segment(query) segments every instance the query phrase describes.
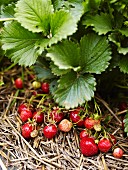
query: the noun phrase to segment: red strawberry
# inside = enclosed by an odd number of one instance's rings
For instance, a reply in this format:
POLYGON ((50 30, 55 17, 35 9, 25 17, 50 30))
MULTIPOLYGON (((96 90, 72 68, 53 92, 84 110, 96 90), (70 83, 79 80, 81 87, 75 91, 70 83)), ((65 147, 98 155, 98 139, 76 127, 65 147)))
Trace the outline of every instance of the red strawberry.
POLYGON ((64 117, 64 113, 62 112, 57 108, 57 109, 51 111, 50 115, 52 119, 53 120, 57 123, 59 123, 64 117))
POLYGON ((15 81, 15 87, 18 89, 22 89, 23 87, 23 82, 21 78, 17 78, 15 81))
POLYGON ((25 103, 21 103, 18 107, 18 113, 20 113, 22 112, 20 111, 27 110, 27 105, 25 103))
POLYGON ((87 117, 84 122, 84 126, 88 129, 93 129, 96 124, 100 124, 100 120, 96 120, 91 117, 87 117))
POLYGON ((80 139, 87 137, 89 137, 89 134, 86 129, 85 129, 81 131, 80 134, 80 139))
POLYGON ((25 138, 31 138, 31 133, 32 133, 34 129, 32 125, 33 124, 31 124, 28 122, 26 123, 23 125, 22 124, 21 130, 22 136, 25 138))
POLYGON ((41 88, 44 93, 48 94, 49 92, 49 84, 50 83, 44 82, 41 84, 41 88))
POLYGON ((123 155, 124 151, 120 148, 115 148, 113 152, 113 156, 116 158, 121 158, 123 155))
POLYGON ((59 130, 60 130, 64 132, 69 132, 71 129, 73 125, 72 122, 71 122, 67 119, 63 119, 59 124, 58 126, 59 130))
POLYGON ((56 125, 52 124, 48 124, 50 125, 45 126, 43 129, 44 136, 49 139, 52 139, 57 133, 57 129, 56 125))
POLYGON ((76 125, 80 127, 84 126, 84 119, 82 118, 80 114, 82 110, 83 109, 80 108, 76 109, 72 111, 70 111, 70 115, 68 116, 70 116, 70 120, 74 123, 76 123, 76 125))
POLYGON ((93 156, 97 154, 98 152, 98 147, 94 140, 94 139, 87 137, 86 138, 82 138, 80 141, 80 149, 82 154, 86 156, 93 156))
POLYGON ((112 144, 108 138, 102 138, 98 143, 98 147, 101 152, 105 152, 105 153, 109 151, 111 149, 112 145, 112 144))
POLYGON ((23 109, 20 113, 20 119, 23 121, 21 122, 25 122, 29 120, 27 119, 31 119, 33 115, 31 111, 28 109, 24 110, 23 109))
POLYGON ((41 111, 35 111, 33 114, 33 119, 38 123, 43 123, 44 119, 44 113, 41 111))
POLYGON ((21 103, 18 107, 18 113, 21 113, 21 111, 26 110, 30 110, 32 112, 36 111, 35 110, 32 105, 28 105, 27 103, 21 103))

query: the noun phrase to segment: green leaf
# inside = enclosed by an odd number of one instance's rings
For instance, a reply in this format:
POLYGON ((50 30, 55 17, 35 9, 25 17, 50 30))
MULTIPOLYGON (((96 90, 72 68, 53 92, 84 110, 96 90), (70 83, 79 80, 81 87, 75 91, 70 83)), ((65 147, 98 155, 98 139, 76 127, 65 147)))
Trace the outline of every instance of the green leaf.
POLYGON ((51 61, 50 66, 51 70, 54 75, 61 76, 69 72, 71 70, 69 69, 65 69, 67 70, 63 69, 59 69, 59 67, 52 62, 51 61))
POLYGON ((128 114, 127 112, 123 121, 124 123, 124 132, 127 132, 127 137, 128 135, 128 114))
POLYGON ((35 65, 34 68, 34 70, 38 79, 40 79, 42 81, 46 80, 44 79, 49 79, 54 78, 54 75, 52 74, 50 69, 42 67, 38 65, 35 65))
POLYGON ((63 75, 60 79, 58 83, 59 83, 58 88, 55 92, 55 93, 54 97, 56 102, 60 105, 66 108, 67 109, 77 107, 78 105, 82 105, 85 101, 89 101, 94 96, 95 84, 96 86, 95 78, 91 75, 78 76, 75 72, 70 72, 70 73, 63 75))
POLYGON ((51 18, 51 14, 52 14, 54 9, 53 8, 52 3, 51 5, 51 0, 19 0, 17 4, 16 5, 16 12, 15 16, 18 21, 19 22, 20 22, 23 27, 33 32, 43 32, 44 34, 48 34, 50 30, 50 25, 49 25, 51 18))
POLYGON ((122 28, 124 29, 120 29, 119 32, 121 32, 121 34, 127 37, 128 37, 128 28, 122 28))
POLYGON ((74 20, 79 21, 81 17, 84 12, 84 7, 83 2, 84 4, 83 0, 68 0, 69 2, 69 11, 74 19, 74 20))
POLYGON ((94 9, 98 9, 100 4, 101 0, 86 0, 84 3, 84 7, 86 12, 91 10, 94 11, 94 9))
POLYGON ((15 10, 14 12, 15 4, 13 3, 11 4, 10 4, 4 8, 3 9, 1 12, 0 18, 1 16, 2 20, 4 18, 14 18, 14 16, 15 10))
POLYGON ((38 41, 40 42, 36 45, 40 47, 39 48, 40 53, 45 49, 43 48, 49 46, 49 47, 53 44, 57 43, 57 42, 67 38, 67 36, 72 35, 77 29, 77 24, 76 20, 74 20, 69 12, 62 10, 58 11, 57 11, 51 16, 50 29, 51 34, 50 37, 42 41, 38 41))
POLYGON ((88 34, 88 35, 83 37, 80 42, 81 56, 81 62, 80 64, 83 68, 83 72, 86 72, 99 74, 104 71, 108 67, 109 63, 108 62, 111 58, 111 53, 110 48, 108 42, 105 37, 99 36, 95 34, 88 34))
POLYGON ((112 25, 110 15, 106 13, 101 13, 99 16, 98 14, 94 16, 91 15, 85 16, 85 18, 83 22, 84 23, 82 24, 87 26, 85 27, 92 26, 94 31, 98 32, 99 35, 104 34, 106 34, 110 31, 112 31, 112 25))
POLYGON ((128 73, 128 56, 123 56, 119 63, 119 67, 121 72, 126 73, 128 73))
POLYGON ((49 42, 49 46, 50 46, 55 43, 57 43, 57 42, 67 38, 67 36, 72 35, 77 29, 77 23, 73 18, 69 12, 62 10, 58 11, 56 11, 51 17, 50 27, 51 31, 51 38, 49 42))
POLYGON ((79 53, 79 49, 78 45, 70 41, 65 40, 64 42, 63 40, 63 42, 53 46, 49 49, 48 50, 48 54, 46 56, 51 58, 51 59, 54 63, 56 65, 60 68, 58 69, 72 69, 76 71, 80 68, 79 65, 80 56, 79 53))
POLYGON ((18 63, 21 65, 30 66, 35 63, 36 60, 38 56, 38 50, 37 50, 35 45, 38 40, 41 39, 40 35, 36 34, 34 34, 31 32, 30 32, 22 27, 21 26, 20 24, 15 21, 8 24, 3 28, 2 35, 2 46, 3 50, 7 51, 7 55, 14 63, 18 63))
POLYGON ((118 34, 114 33, 112 33, 108 36, 109 40, 109 41, 113 42, 117 47, 117 51, 121 54, 126 55, 128 52, 128 47, 124 48, 126 47, 121 47, 121 43, 118 38, 118 34))

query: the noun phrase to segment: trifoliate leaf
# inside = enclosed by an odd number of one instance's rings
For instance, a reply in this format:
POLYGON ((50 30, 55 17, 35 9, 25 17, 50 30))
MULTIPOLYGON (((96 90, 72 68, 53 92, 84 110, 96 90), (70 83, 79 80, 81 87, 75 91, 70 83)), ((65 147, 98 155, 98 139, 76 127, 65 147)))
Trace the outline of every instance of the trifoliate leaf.
POLYGON ((85 16, 83 23, 83 25, 87 26, 85 27, 92 26, 94 31, 98 32, 99 35, 108 33, 108 32, 112 30, 112 26, 111 19, 110 15, 105 13, 101 13, 99 16, 98 14, 94 16, 91 15, 85 16))
POLYGON ((63 69, 59 69, 59 67, 52 62, 51 61, 50 66, 51 70, 54 75, 60 76, 65 74, 69 72, 71 70, 69 69, 65 69, 67 70, 63 69))
POLYGON ((119 63, 119 67, 121 72, 126 73, 128 73, 128 56, 123 56, 119 63))
POLYGON ((111 58, 111 53, 108 42, 105 37, 99 36, 95 34, 88 34, 88 35, 83 37, 80 42, 81 60, 80 59, 81 63, 80 64, 82 67, 83 72, 86 72, 99 74, 104 71, 108 67, 109 63, 108 62, 111 58))
POLYGON ((56 65, 60 68, 58 69, 72 69, 76 71, 80 69, 79 64, 80 56, 79 49, 78 45, 70 41, 65 40, 64 42, 63 40, 63 42, 53 46, 49 49, 48 50, 48 54, 46 56, 51 58, 51 59, 54 63, 56 65))
POLYGON ((53 8, 52 3, 51 5, 51 0, 19 0, 17 4, 16 5, 16 12, 15 16, 18 21, 19 22, 20 22, 22 26, 29 30, 33 32, 43 32, 46 36, 49 33, 50 29, 50 25, 49 25, 51 18, 51 14, 52 14, 54 9, 53 8))
POLYGON ((90 99, 94 96, 95 84, 96 86, 95 78, 91 75, 78 76, 75 72, 71 72, 66 74, 61 77, 58 83, 59 83, 58 88, 55 92, 54 97, 56 102, 60 105, 66 108, 67 109, 77 107, 78 105, 82 105, 85 101, 92 100, 90 99))
POLYGON ((7 51, 7 55, 14 63, 18 63, 21 65, 30 66, 35 63, 36 60, 38 56, 38 51, 35 46, 36 42, 40 39, 42 40, 41 36, 37 34, 34 34, 23 28, 20 24, 15 21, 10 23, 3 28, 2 35, 2 41, 3 47, 2 45, 3 50, 7 51))

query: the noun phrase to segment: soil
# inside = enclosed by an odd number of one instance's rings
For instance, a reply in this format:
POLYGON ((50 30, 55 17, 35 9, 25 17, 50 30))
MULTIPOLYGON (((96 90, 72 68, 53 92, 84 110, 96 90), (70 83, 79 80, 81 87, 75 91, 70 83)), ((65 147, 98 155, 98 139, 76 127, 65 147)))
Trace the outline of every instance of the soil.
MULTIPOLYGON (((54 170, 104 170, 128 170, 128 138, 124 134, 122 129, 121 118, 123 113, 119 112, 118 108, 116 106, 112 106, 98 96, 96 99, 107 114, 111 116, 111 120, 106 126, 107 129, 109 129, 110 133, 114 134, 117 139, 117 144, 113 147, 117 146, 121 147, 124 151, 124 155, 121 159, 113 158, 111 149, 108 153, 103 153, 99 152, 98 155, 91 157, 86 157, 81 154, 79 147, 79 135, 81 128, 74 127, 69 133, 65 133, 58 131, 57 135, 53 139, 49 140, 43 136, 42 131, 44 124, 39 126, 39 132, 37 136, 29 140, 24 139, 21 134, 21 127, 22 123, 20 119, 18 114, 17 109, 20 103, 25 102, 31 102, 31 98, 33 90, 31 85, 33 81, 28 79, 28 75, 31 75, 31 70, 18 66, 17 65, 11 68, 7 69, 10 64, 8 61, 6 64, 4 63, 0 72, 0 82, 4 82, 4 84, 0 86, 0 153, 1 157, 0 162, 1 168, 4 170, 54 170), (17 90, 14 85, 14 80, 22 75, 24 78, 24 90, 17 90)), ((41 100, 38 98, 33 100, 34 106, 40 103, 46 108, 45 112, 48 112, 48 108, 49 104, 53 102, 51 98, 47 98, 47 100, 41 100)), ((47 123, 48 118, 48 114, 46 114, 45 123, 47 123)))

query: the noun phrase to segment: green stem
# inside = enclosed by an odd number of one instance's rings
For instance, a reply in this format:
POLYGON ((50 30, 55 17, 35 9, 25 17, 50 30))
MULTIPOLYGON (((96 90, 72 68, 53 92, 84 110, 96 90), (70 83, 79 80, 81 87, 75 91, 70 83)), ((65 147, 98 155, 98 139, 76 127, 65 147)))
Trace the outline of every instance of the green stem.
POLYGON ((7 21, 16 20, 16 18, 2 18, 1 17, 0 22, 7 21))

